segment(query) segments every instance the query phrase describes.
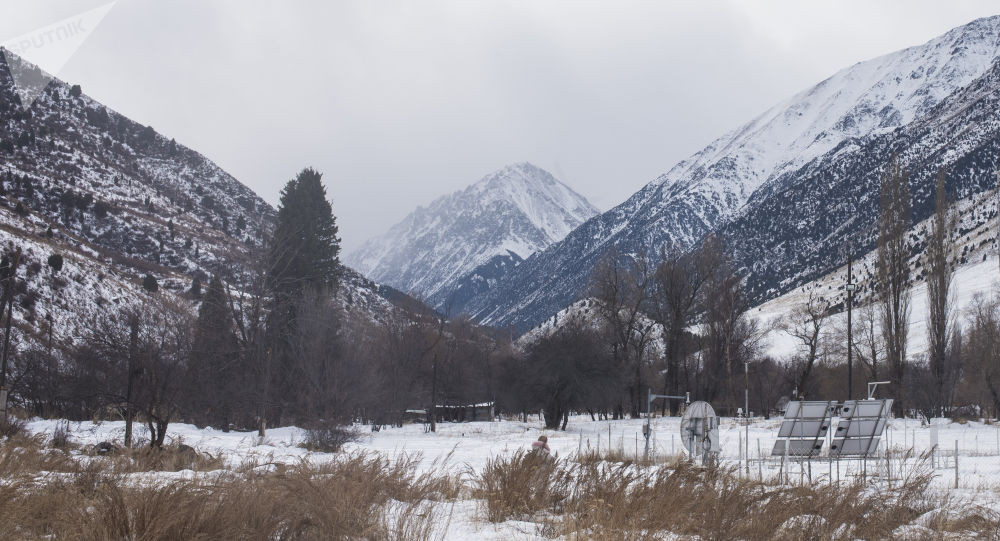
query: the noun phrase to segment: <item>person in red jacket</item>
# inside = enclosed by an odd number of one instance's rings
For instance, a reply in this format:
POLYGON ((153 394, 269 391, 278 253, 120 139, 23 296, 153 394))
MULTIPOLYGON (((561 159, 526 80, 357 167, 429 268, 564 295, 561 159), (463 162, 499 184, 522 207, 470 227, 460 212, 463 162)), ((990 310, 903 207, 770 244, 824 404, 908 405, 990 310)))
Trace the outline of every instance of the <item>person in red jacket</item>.
POLYGON ((551 450, 547 443, 547 436, 543 435, 540 435, 537 441, 532 443, 532 450, 535 451, 546 454, 546 455, 550 454, 551 450))

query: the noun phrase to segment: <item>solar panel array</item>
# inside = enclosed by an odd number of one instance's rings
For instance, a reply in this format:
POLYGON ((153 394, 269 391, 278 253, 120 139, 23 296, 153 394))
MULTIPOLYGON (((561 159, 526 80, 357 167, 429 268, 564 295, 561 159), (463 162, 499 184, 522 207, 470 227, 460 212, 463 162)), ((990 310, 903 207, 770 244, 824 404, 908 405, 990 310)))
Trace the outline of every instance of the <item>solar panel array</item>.
POLYGON ((821 454, 834 418, 840 416, 829 449, 829 457, 866 457, 874 453, 877 449, 891 410, 892 399, 874 400, 849 400, 841 404, 836 401, 789 401, 771 456, 781 456, 786 455, 796 457, 815 457, 821 454))

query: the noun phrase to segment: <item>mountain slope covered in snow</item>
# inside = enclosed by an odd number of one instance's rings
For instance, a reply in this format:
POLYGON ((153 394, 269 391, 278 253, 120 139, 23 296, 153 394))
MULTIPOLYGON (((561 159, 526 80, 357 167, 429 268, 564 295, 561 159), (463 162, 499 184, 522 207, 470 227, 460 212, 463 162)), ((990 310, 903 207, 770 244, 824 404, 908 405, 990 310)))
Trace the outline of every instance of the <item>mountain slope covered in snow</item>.
POLYGON ((465 189, 437 199, 426 207, 419 207, 385 234, 369 241, 345 257, 347 262, 369 277, 428 299, 432 305, 443 308, 450 303, 454 312, 461 311, 460 303, 474 291, 478 293, 489 289, 491 282, 515 267, 525 258, 557 241, 598 212, 586 199, 545 171, 528 162, 508 166, 487 176, 465 189), (465 288, 459 296, 452 295, 458 288, 465 288))
MULTIPOLYGON (((973 83, 991 68, 997 56, 1000 39, 1000 16, 970 22, 926 43, 854 65, 779 104, 680 163, 616 207, 582 225, 563 240, 527 260, 487 292, 470 302, 465 309, 480 321, 497 325, 512 324, 523 330, 543 320, 576 299, 584 289, 595 262, 614 245, 621 254, 654 253, 665 245, 688 249, 708 234, 742 215, 747 204, 762 187, 773 186, 823 157, 843 149, 845 144, 887 134, 927 116, 943 99, 973 83)), ((772 216, 776 220, 812 219, 798 213, 772 216)), ((770 191, 772 197, 783 197, 780 191, 770 191)))
MULTIPOLYGON (((23 252, 15 314, 17 334, 28 342, 51 338, 55 344, 73 342, 108 307, 143 304, 151 294, 140 285, 148 274, 158 280, 158 293, 196 308, 195 298, 187 293, 196 276, 206 284, 211 273, 238 284, 262 250, 274 224, 275 210, 255 193, 204 156, 133 121, 88 97, 81 88, 44 77, 37 67, 0 48, 0 251, 8 255, 19 247, 23 252), (29 103, 23 103, 18 80, 28 74, 45 83, 29 103), (52 254, 63 256, 62 270, 49 269, 46 262, 52 254)), ((347 310, 361 309, 372 318, 384 313, 390 306, 378 285, 347 269, 341 296, 347 310)))

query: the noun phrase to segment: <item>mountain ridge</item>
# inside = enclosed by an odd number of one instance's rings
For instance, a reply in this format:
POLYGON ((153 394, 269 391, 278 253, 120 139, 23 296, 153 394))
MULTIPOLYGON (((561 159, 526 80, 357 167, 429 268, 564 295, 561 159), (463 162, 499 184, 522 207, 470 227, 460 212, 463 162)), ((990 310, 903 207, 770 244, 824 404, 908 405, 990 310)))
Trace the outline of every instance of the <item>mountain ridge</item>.
POLYGON ((689 249, 711 232, 737 217, 756 191, 841 146, 846 141, 889 132, 913 122, 958 89, 969 85, 992 66, 1000 46, 1000 16, 978 19, 919 45, 852 65, 785 100, 718 139, 643 187, 621 204, 587 222, 564 239, 528 259, 484 294, 473 299, 461 309, 481 322, 501 326, 513 325, 523 332, 577 299, 584 289, 595 262, 613 245, 623 254, 654 253, 664 246, 689 249))

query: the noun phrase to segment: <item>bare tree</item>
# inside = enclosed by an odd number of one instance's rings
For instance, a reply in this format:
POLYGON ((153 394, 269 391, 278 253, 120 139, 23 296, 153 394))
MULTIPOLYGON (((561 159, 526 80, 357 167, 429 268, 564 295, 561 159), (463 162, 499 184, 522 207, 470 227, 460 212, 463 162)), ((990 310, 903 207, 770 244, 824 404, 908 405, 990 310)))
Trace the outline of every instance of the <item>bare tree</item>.
POLYGON ((811 290, 806 301, 792 310, 779 326, 787 333, 801 342, 804 350, 801 368, 795 387, 804 395, 810 374, 819 355, 829 311, 829 304, 811 290))
POLYGON ((877 310, 876 302, 872 301, 858 309, 859 316, 855 321, 855 333, 854 348, 855 356, 867 367, 869 379, 873 381, 880 379, 880 366, 884 363, 885 349, 883 338, 879 328, 879 316, 877 310))
POLYGON ((607 382, 615 378, 615 369, 606 359, 606 347, 591 329, 585 327, 578 322, 570 322, 532 344, 527 354, 526 370, 523 374, 523 385, 529 389, 530 400, 543 411, 546 427, 551 429, 566 428, 570 410, 585 408, 600 400, 607 382))
POLYGON ((945 400, 949 393, 947 388, 954 384, 954 377, 948 366, 948 351, 952 325, 952 313, 951 284, 954 272, 954 265, 948 261, 954 247, 953 238, 957 225, 956 214, 950 211, 945 188, 945 172, 940 169, 937 179, 935 211, 931 221, 931 230, 927 236, 927 246, 925 257, 927 271, 929 368, 934 386, 931 408, 936 413, 946 406, 945 400))
POLYGON ((186 309, 163 299, 152 306, 147 305, 143 312, 139 336, 141 366, 140 371, 140 383, 135 399, 139 410, 145 415, 150 434, 150 447, 162 448, 168 424, 176 417, 181 408, 180 400, 184 390, 190 383, 190 356, 193 318, 186 309))
POLYGON ((963 347, 967 361, 963 386, 963 394, 976 403, 983 409, 996 415, 1000 410, 1000 299, 996 296, 989 298, 979 295, 974 298, 969 310, 968 329, 963 347))
MULTIPOLYGON (((677 249, 671 250, 661 249, 661 261, 655 271, 651 296, 651 315, 662 328, 665 361, 664 394, 676 396, 680 394, 680 369, 681 359, 687 350, 689 333, 687 329, 693 324, 698 312, 699 303, 703 287, 711 273, 705 267, 703 250, 699 249, 693 252, 683 252, 677 249)), ((672 414, 677 413, 677 400, 671 400, 663 407, 669 407, 672 414)))
POLYGON ((886 349, 886 360, 890 370, 893 388, 900 411, 905 409, 904 383, 906 362, 907 328, 910 310, 909 271, 909 248, 905 237, 911 226, 911 200, 907 180, 898 157, 894 155, 883 174, 880 191, 880 213, 878 221, 877 268, 877 296, 880 309, 881 329, 886 349))
POLYGON ((755 320, 748 318, 745 313, 749 306, 748 300, 743 290, 741 278, 737 275, 730 256, 725 252, 721 240, 711 235, 705 242, 705 268, 711 271, 705 286, 705 313, 704 360, 701 372, 701 389, 703 396, 710 400, 725 396, 732 399, 736 396, 728 396, 735 388, 734 376, 743 372, 742 363, 755 355, 761 334, 755 320))
MULTIPOLYGON (((632 417, 637 417, 641 414, 642 374, 645 347, 648 343, 652 323, 643 313, 648 302, 652 273, 646 256, 642 254, 622 259, 613 247, 597 265, 592 276, 590 291, 596 302, 597 311, 606 329, 614 361, 620 367, 630 371, 633 375, 627 389, 631 405, 630 412, 632 417)), ((616 418, 622 416, 622 407, 615 414, 616 418)))

